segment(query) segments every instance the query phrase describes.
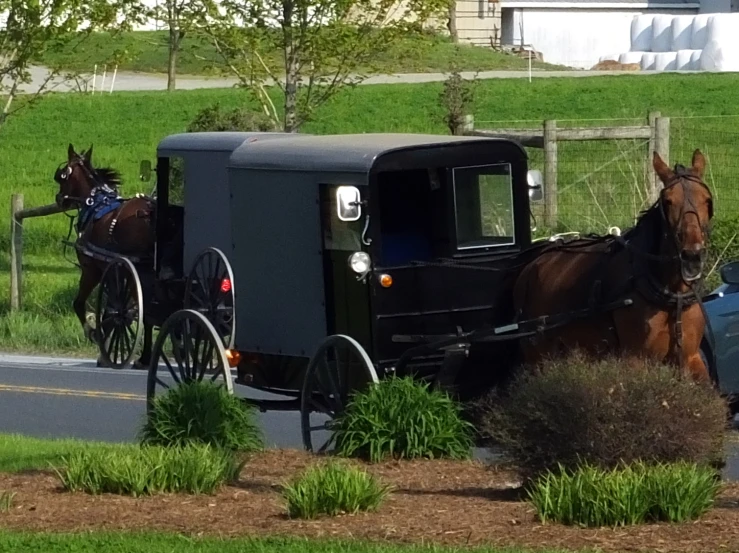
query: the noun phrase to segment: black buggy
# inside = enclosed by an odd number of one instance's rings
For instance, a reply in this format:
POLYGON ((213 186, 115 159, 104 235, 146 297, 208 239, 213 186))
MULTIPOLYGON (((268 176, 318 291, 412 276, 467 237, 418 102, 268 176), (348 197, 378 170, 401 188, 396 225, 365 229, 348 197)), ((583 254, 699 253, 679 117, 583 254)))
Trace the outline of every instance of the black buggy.
MULTIPOLYGON (((300 410, 304 447, 314 451, 314 416, 333 417, 343 409, 350 393, 389 374, 408 375, 433 382, 465 401, 491 388, 507 376, 515 361, 516 339, 541 330, 542 320, 514 322, 510 287, 523 261, 538 251, 530 232, 530 202, 542 198, 541 173, 528 170, 526 153, 518 143, 502 139, 400 134, 373 134, 320 136, 278 133, 185 133, 162 139, 157 152, 157 244, 152 276, 160 295, 171 282, 207 290, 208 302, 196 301, 170 309, 154 343, 148 381, 147 399, 184 380, 210 378, 233 390, 233 382, 286 399, 246 399, 263 410, 300 410), (189 267, 203 268, 196 278, 185 270, 189 267)), ((145 312, 151 301, 136 307, 145 312)))

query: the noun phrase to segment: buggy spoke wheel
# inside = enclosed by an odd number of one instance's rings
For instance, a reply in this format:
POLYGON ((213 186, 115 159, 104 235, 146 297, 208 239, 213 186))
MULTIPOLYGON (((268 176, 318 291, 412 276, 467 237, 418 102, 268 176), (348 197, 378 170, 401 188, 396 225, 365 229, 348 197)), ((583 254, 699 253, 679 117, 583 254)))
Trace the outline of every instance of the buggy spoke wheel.
POLYGON ((231 265, 223 252, 216 247, 209 247, 198 255, 187 278, 183 308, 197 311, 206 316, 212 324, 226 349, 233 348, 235 336, 235 300, 234 277, 231 265))
POLYGON ((128 366, 140 346, 144 331, 143 318, 143 293, 140 279, 133 263, 128 258, 117 258, 106 267, 98 287, 94 334, 100 351, 102 363, 115 369, 121 369, 128 366))
POLYGON ((314 447, 323 440, 317 433, 331 431, 330 422, 344 411, 352 393, 360 390, 369 383, 378 383, 378 379, 373 363, 361 345, 349 336, 341 335, 334 335, 327 338, 317 350, 306 369, 301 396, 301 427, 304 447, 309 451, 321 453, 328 450, 332 443, 332 435, 325 436, 326 441, 319 448, 314 447), (327 424, 318 425, 315 421, 328 418, 327 424))
POLYGON ((225 386, 230 394, 234 393, 231 372, 220 337, 211 323, 203 314, 193 310, 180 310, 169 317, 162 326, 152 351, 152 357, 148 372, 147 391, 147 411, 158 393, 163 393, 182 383, 207 380, 225 386))

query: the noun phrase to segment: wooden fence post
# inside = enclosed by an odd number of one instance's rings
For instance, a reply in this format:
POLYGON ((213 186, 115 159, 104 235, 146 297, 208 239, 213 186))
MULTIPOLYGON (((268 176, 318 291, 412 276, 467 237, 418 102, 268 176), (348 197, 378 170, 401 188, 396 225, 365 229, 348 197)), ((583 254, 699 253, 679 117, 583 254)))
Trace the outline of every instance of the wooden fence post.
POLYGON ((647 194, 649 203, 653 203, 658 199, 661 186, 658 178, 652 164, 653 154, 657 149, 657 121, 661 116, 660 111, 653 111, 648 114, 648 122, 651 132, 648 144, 648 150, 646 160, 646 171, 648 186, 647 194))
POLYGON ((550 228, 554 228, 557 223, 558 200, 557 195, 557 122, 554 120, 545 120, 543 130, 544 168, 544 198, 545 202, 544 217, 545 225, 550 228))
MULTIPOLYGON (((669 165, 670 147, 670 117, 659 117, 656 119, 655 148, 656 151, 667 165, 669 165)), ((658 192, 662 185, 655 173, 656 184, 658 192)), ((654 172, 653 167, 651 172, 654 172)))
POLYGON ((10 311, 16 311, 20 309, 22 289, 22 261, 23 225, 22 220, 17 219, 16 215, 23 210, 24 198, 22 194, 13 194, 11 198, 11 238, 10 291, 10 311))

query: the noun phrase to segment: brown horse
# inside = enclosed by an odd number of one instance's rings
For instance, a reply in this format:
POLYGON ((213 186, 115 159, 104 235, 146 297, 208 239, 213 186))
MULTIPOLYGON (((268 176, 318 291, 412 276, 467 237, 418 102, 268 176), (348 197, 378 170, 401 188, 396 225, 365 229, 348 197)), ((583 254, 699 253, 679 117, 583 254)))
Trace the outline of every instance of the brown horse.
MULTIPOLYGON (((146 257, 152 255, 154 244, 154 201, 141 195, 130 199, 119 198, 117 191, 120 181, 119 173, 109 168, 94 168, 92 164, 92 146, 85 152, 77 153, 69 143, 67 160, 55 172, 54 179, 60 186, 55 202, 62 208, 78 210, 77 236, 78 243, 123 255, 137 257, 146 257)), ((81 271, 78 292, 73 302, 73 307, 87 338, 95 342, 92 329, 86 318, 85 308, 87 299, 100 281, 107 262, 87 255, 78 249, 77 256, 81 271)), ((145 333, 144 349, 139 362, 147 365, 151 344, 151 330, 146 326, 145 333)))
POLYGON ((630 360, 646 357, 677 365, 699 382, 710 378, 699 351, 705 324, 700 298, 693 286, 703 278, 706 249, 713 209, 712 194, 703 180, 705 161, 701 151, 695 150, 690 169, 678 165, 672 171, 656 152, 653 157, 653 166, 663 185, 658 200, 640 216, 635 226, 623 235, 581 239, 548 249, 522 270, 514 286, 514 308, 518 318, 525 319, 592 308, 592 315, 539 334, 521 343, 523 359, 526 364, 539 362, 564 350, 578 349, 594 355, 619 352, 630 360), (598 305, 630 297, 632 305, 614 310, 598 310, 598 305))

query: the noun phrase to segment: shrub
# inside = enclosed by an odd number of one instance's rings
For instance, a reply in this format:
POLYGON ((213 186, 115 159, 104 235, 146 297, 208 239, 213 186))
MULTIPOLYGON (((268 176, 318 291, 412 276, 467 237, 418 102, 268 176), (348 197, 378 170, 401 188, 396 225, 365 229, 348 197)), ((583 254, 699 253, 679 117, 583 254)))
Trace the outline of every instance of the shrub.
POLYGON ((461 410, 449 396, 441 391, 429 389, 429 385, 406 378, 392 378, 386 379, 351 398, 345 411, 335 419, 332 429, 338 454, 349 457, 355 456, 377 462, 386 457, 403 458, 434 458, 445 457, 459 459, 470 457, 472 445, 472 425, 462 419, 461 410))
POLYGON ((225 131, 248 132, 265 132, 278 130, 275 123, 264 114, 243 108, 238 108, 226 111, 221 108, 221 104, 217 103, 201 110, 191 122, 187 128, 187 132, 218 132, 225 131))
POLYGON ((238 477, 241 466, 237 463, 233 452, 199 444, 178 447, 145 446, 126 450, 99 450, 79 451, 63 459, 64 470, 56 470, 64 488, 69 491, 82 491, 93 494, 108 493, 137 496, 165 493, 214 493, 221 485, 238 477))
POLYGON ((292 482, 283 487, 283 496, 287 504, 288 517, 312 519, 322 514, 333 516, 342 513, 354 514, 360 511, 369 511, 376 510, 392 489, 388 486, 383 485, 373 476, 359 469, 332 462, 323 466, 310 468, 292 482))
POLYGON ((445 111, 443 120, 452 135, 458 134, 465 124, 465 116, 469 113, 469 109, 474 100, 474 86, 468 81, 464 80, 456 67, 451 73, 449 77, 444 83, 439 99, 445 111))
POLYGON ((650 465, 643 463, 607 470, 600 469, 592 466, 584 466, 573 472, 568 472, 561 465, 557 473, 549 472, 535 483, 529 491, 529 498, 542 522, 554 521, 569 525, 598 526, 620 526, 650 522, 681 522, 696 518, 710 509, 720 486, 714 470, 694 464, 681 462, 673 464, 661 464, 650 465))
POLYGON ((235 395, 229 394, 224 387, 205 381, 201 382, 191 381, 172 388, 156 398, 140 432, 141 443, 145 445, 177 446, 192 443, 208 444, 218 447, 245 452, 257 451, 263 448, 263 437, 260 429, 254 419, 254 410, 235 395))
POLYGON ((612 357, 590 359, 579 352, 542 365, 537 370, 517 375, 506 394, 493 392, 477 405, 481 432, 503 446, 524 478, 530 478, 561 465, 572 470, 581 462, 606 469, 641 460, 647 462, 666 462, 683 461, 703 464, 719 462, 723 459, 723 442, 727 421, 727 405, 716 390, 705 384, 697 384, 665 365, 646 360, 637 367, 612 357))

